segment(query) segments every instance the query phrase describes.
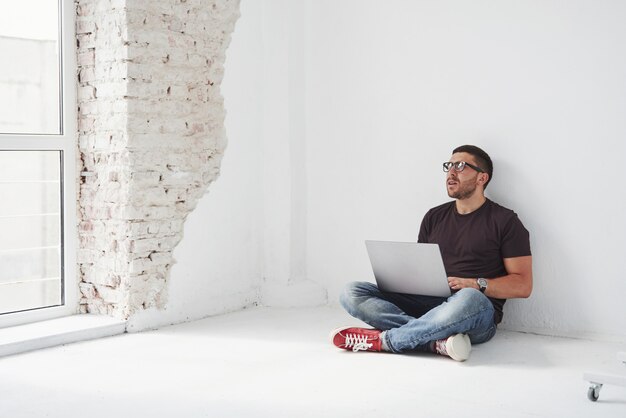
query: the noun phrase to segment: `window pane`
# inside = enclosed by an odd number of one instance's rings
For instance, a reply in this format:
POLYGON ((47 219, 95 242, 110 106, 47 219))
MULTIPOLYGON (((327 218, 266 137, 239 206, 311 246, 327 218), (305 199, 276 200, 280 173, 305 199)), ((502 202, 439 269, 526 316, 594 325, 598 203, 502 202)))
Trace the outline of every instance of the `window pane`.
POLYGON ((0 133, 39 134, 60 134, 60 69, 58 29, 59 13, 58 2, 53 0, 21 0, 3 3, 0 14, 0 55, 2 59, 0 67, 0 133))
POLYGON ((61 156, 60 151, 0 151, 0 232, 0 293, 0 314, 4 313, 58 305, 62 304, 61 237, 61 156))

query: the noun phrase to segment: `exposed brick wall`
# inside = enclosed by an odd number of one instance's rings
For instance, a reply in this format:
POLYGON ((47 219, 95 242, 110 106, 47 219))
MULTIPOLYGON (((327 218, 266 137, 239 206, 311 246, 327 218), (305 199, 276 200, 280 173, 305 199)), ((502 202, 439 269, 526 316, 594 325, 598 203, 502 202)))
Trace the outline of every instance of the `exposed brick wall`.
POLYGON ((181 239, 184 221, 210 183, 217 178, 226 143, 223 100, 220 91, 226 50, 239 13, 239 0, 77 0, 79 150, 81 173, 79 203, 79 251, 81 311, 104 313, 126 319, 139 309, 164 306, 173 250, 181 239))

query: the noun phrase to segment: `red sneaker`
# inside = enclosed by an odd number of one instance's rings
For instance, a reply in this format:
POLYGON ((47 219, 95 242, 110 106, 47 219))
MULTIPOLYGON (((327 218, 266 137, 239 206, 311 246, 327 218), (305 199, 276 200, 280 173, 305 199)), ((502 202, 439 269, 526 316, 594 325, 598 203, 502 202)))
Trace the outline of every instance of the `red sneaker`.
POLYGON ((330 337, 332 342, 336 347, 356 352, 361 350, 368 351, 382 351, 382 342, 380 338, 381 330, 353 327, 342 327, 331 332, 330 337))

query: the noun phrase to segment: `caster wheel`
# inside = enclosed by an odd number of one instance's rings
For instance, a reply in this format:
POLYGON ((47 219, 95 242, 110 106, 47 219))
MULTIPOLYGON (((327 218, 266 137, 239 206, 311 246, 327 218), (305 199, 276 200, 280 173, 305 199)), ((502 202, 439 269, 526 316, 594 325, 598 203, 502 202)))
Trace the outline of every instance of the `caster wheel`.
POLYGON ((588 399, 593 402, 596 402, 598 399, 601 386, 595 385, 593 385, 589 387, 587 394, 588 399))

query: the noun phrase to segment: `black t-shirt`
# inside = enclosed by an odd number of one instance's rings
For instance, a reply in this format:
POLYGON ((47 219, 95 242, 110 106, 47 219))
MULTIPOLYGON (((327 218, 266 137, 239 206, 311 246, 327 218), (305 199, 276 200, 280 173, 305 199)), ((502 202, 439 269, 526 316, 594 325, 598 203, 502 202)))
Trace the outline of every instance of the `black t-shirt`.
MULTIPOLYGON (((447 275, 468 278, 497 278, 508 274, 504 266, 503 259, 531 255, 529 233, 514 212, 487 199, 481 207, 472 213, 462 215, 457 212, 455 201, 449 202, 429 210, 423 219, 419 233, 418 242, 439 244, 447 275)), ((490 298, 496 312, 495 317, 496 324, 502 320, 505 299, 490 298)))

